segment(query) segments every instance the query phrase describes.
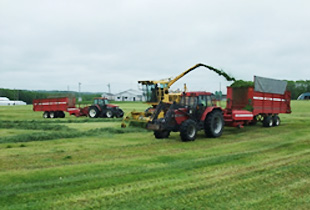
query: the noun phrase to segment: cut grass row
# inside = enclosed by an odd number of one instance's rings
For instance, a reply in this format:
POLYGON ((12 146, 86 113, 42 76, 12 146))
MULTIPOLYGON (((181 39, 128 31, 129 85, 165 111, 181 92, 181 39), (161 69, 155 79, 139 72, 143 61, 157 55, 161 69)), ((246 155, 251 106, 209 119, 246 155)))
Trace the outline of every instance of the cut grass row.
MULTIPOLYGON (((85 134, 93 129, 91 125, 98 125, 98 135, 84 135, 72 138, 56 138, 51 141, 33 141, 22 143, 0 143, 0 209, 159 209, 309 209, 310 197, 310 160, 309 107, 309 103, 293 102, 293 113, 289 115, 281 115, 282 125, 274 128, 263 128, 259 125, 242 129, 226 128, 221 138, 215 139, 205 139, 202 131, 196 141, 184 143, 180 141, 179 134, 173 133, 168 140, 155 140, 152 133, 138 130, 126 133, 117 133, 116 122, 111 122, 111 131, 107 131, 96 122, 82 123, 47 123, 43 126, 51 126, 58 125, 63 126, 64 132, 78 131, 85 134), (13 147, 7 149, 8 144, 13 147)), ((57 130, 29 129, 34 132, 43 132, 57 133, 57 130)), ((16 130, 14 126, 6 129, 16 130)))
MULTIPOLYGON (((20 203, 19 207, 28 205, 33 208, 40 207, 43 201, 49 208, 104 208, 113 207, 121 209, 144 209, 152 206, 157 208, 172 208, 178 209, 188 206, 189 209, 207 207, 213 208, 242 207, 246 208, 257 207, 293 207, 297 205, 303 206, 309 200, 309 196, 300 197, 290 193, 299 189, 301 184, 310 186, 306 175, 310 172, 308 161, 309 149, 304 149, 305 144, 310 144, 304 138, 289 141, 255 138, 251 140, 259 143, 255 144, 242 138, 235 141, 231 141, 225 138, 221 144, 217 144, 210 148, 209 141, 200 140, 196 142, 180 145, 173 142, 165 141, 152 143, 144 141, 135 143, 132 147, 123 147, 128 143, 121 137, 124 135, 116 135, 111 139, 112 143, 116 141, 115 148, 105 149, 105 145, 100 145, 102 154, 93 154, 97 157, 85 159, 90 152, 94 152, 94 148, 90 147, 75 154, 70 152, 72 158, 67 160, 54 158, 59 165, 34 169, 14 170, 10 172, 10 177, 6 172, 1 173, 1 183, 16 183, 7 185, 3 196, 10 199, 5 202, 13 203, 22 198, 26 199, 28 203, 20 203), (12 193, 21 196, 16 198, 12 193), (123 146, 119 141, 125 141, 123 146), (79 158, 83 151, 86 153, 79 158)), ((67 145, 77 146, 71 142, 67 145)), ((130 139, 134 134, 130 134, 130 139)), ((109 139, 104 137, 104 141, 109 139)), ((84 139, 80 139, 80 144, 84 139)), ((215 140, 210 141, 214 144, 215 140)))

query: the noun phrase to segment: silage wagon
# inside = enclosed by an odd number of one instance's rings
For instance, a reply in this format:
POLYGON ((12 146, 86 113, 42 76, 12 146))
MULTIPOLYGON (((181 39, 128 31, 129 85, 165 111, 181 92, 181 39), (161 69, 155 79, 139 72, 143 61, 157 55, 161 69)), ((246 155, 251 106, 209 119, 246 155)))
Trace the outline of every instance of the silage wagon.
POLYGON ((88 107, 86 107, 80 108, 76 107, 76 98, 62 97, 60 98, 56 98, 38 99, 34 99, 33 102, 33 111, 43 111, 43 117, 46 118, 64 118, 65 116, 65 112, 67 112, 71 115, 74 115, 78 117, 81 116, 87 116, 88 114, 88 107))

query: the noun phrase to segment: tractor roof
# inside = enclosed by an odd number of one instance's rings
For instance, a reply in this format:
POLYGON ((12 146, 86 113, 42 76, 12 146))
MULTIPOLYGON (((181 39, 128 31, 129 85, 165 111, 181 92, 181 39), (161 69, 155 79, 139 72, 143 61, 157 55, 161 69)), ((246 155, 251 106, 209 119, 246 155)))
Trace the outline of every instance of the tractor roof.
POLYGON ((210 92, 200 91, 196 91, 198 92, 185 92, 181 95, 184 96, 188 96, 195 97, 205 95, 212 95, 212 93, 210 92))

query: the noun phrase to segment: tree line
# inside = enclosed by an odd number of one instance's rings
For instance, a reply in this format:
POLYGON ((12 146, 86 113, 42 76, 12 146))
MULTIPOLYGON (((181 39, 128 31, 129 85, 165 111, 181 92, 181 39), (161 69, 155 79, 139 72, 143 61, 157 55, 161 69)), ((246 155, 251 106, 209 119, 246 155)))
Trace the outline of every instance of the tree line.
POLYGON ((32 104, 33 100, 36 99, 40 99, 58 97, 75 97, 77 98, 81 96, 83 102, 84 101, 92 101, 94 97, 101 97, 101 93, 80 93, 72 91, 32 91, 26 90, 8 89, 0 88, 0 97, 6 97, 10 99, 11 100, 18 100, 26 102, 28 104, 32 104))
POLYGON ((301 94, 306 92, 310 92, 310 80, 299 80, 297 81, 286 81, 288 82, 287 89, 288 90, 291 92, 291 98, 293 99, 297 99, 301 94))
MULTIPOLYGON (((20 100, 25 102, 28 104, 32 104, 33 99, 45 98, 58 97, 77 97, 81 96, 83 102, 84 101, 92 101, 94 97, 99 97, 102 95, 99 93, 80 93, 72 91, 38 91, 20 90, 16 90, 0 88, 0 97, 7 97, 11 100, 20 100)), ((288 83, 287 88, 291 93, 291 99, 295 100, 299 97, 298 96, 305 92, 310 92, 310 80, 300 80, 296 81, 287 81, 288 83)), ((234 85, 237 86, 251 85, 254 83, 252 82, 240 81, 238 82, 234 85)))

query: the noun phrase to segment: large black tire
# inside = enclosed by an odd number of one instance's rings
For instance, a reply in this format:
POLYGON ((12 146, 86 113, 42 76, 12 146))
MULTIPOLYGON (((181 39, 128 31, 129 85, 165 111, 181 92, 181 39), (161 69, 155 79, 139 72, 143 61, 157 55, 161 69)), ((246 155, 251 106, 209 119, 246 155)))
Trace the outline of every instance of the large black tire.
POLYGON ((154 131, 154 135, 156 139, 161 139, 168 138, 170 135, 170 131, 165 130, 163 131, 154 131))
POLYGON ((272 127, 273 125, 273 118, 270 114, 269 116, 264 117, 263 124, 264 127, 272 127))
POLYGON ((97 107, 90 107, 88 111, 88 114, 90 118, 97 118, 99 115, 99 111, 97 107))
POLYGON ((45 111, 43 114, 43 118, 49 118, 50 116, 48 111, 45 111))
POLYGON ((183 122, 180 127, 180 136, 182 140, 182 141, 186 142, 187 141, 194 141, 196 139, 197 131, 197 126, 196 122, 190 119, 183 122))
POLYGON ((272 119, 273 121, 273 126, 279 126, 280 124, 280 119, 278 115, 274 115, 272 119))
POLYGON ((205 120, 204 130, 207 137, 216 138, 216 137, 220 137, 222 134, 224 126, 224 121, 222 112, 219 110, 215 110, 208 114, 205 120))
POLYGON ((58 111, 57 116, 60 118, 65 118, 65 113, 62 111, 58 111))
POLYGON ((124 112, 120 109, 119 108, 116 112, 116 115, 114 115, 118 118, 122 118, 124 116, 124 112))
POLYGON ((50 118, 56 118, 56 113, 52 111, 49 113, 50 118))
POLYGON ((106 117, 109 118, 113 118, 114 115, 113 114, 112 110, 108 109, 105 114, 106 117))

